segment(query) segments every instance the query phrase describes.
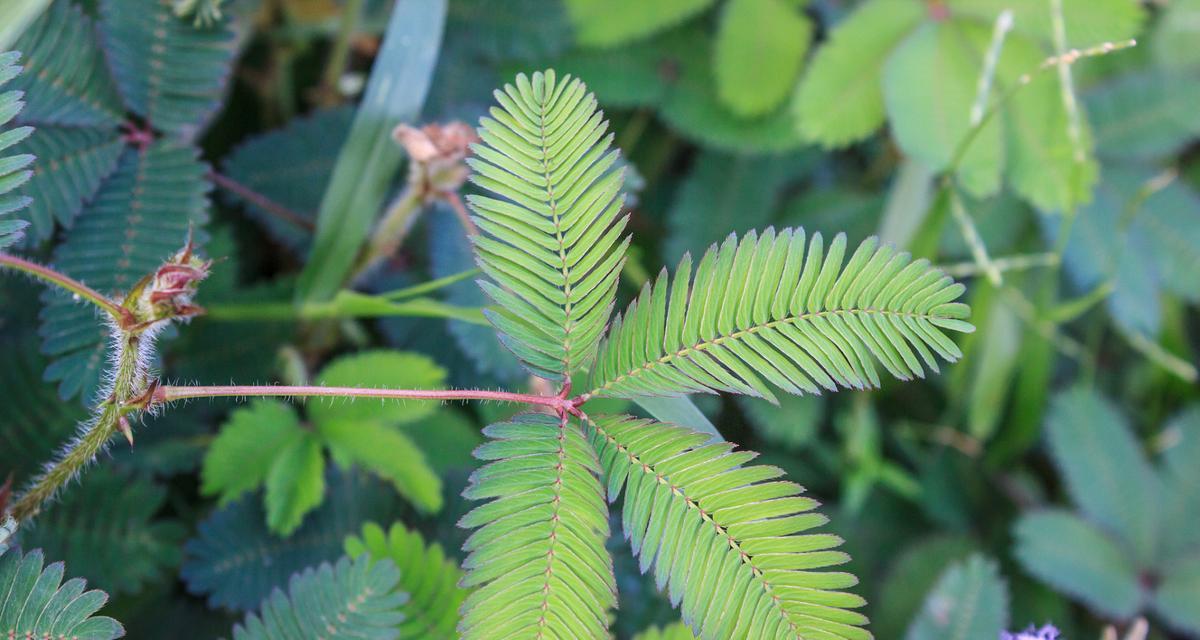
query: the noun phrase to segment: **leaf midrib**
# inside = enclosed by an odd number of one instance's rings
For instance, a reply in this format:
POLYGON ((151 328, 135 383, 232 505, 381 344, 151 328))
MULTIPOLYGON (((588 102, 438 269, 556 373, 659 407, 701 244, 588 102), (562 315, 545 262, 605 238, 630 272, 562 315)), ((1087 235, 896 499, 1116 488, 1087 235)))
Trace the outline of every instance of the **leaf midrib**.
MULTIPOLYGON (((659 365, 668 364, 673 360, 686 357, 693 352, 699 352, 731 340, 735 340, 767 330, 783 324, 796 324, 817 318, 844 315, 868 315, 872 314, 890 317, 910 318, 920 320, 930 321, 937 316, 931 313, 920 313, 868 308, 851 308, 827 310, 794 315, 758 324, 710 339, 701 341, 696 344, 647 362, 626 372, 595 388, 582 396, 588 398, 600 395, 626 379, 643 373, 659 365)), ((819 362, 824 367, 826 363, 819 362)))

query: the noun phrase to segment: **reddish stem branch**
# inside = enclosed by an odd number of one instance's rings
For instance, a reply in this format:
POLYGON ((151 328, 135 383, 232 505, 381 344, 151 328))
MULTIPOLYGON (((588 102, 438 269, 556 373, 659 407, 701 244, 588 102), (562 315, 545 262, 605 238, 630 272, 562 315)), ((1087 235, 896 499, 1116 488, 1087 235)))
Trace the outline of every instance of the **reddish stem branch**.
POLYGON ((227 176, 214 172, 209 172, 209 179, 217 186, 257 206, 272 215, 286 222, 312 233, 316 229, 312 220, 274 201, 227 176))
POLYGON ((473 389, 451 390, 376 389, 370 388, 309 386, 236 386, 160 386, 153 394, 152 403, 157 404, 188 399, 226 397, 339 397, 452 401, 459 400, 488 400, 546 406, 556 410, 574 413, 575 401, 558 396, 548 396, 473 389))
POLYGON ((116 302, 81 282, 53 269, 22 258, 6 254, 0 254, 0 265, 28 274, 38 279, 61 288, 97 306, 119 321, 129 320, 129 312, 116 302))

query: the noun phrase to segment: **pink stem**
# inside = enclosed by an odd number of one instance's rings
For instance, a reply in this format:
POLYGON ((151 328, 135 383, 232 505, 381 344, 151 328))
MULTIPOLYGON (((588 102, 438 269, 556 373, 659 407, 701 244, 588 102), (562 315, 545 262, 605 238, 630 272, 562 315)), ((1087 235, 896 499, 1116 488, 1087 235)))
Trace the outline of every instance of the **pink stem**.
POLYGON ((152 402, 156 404, 195 398, 238 397, 354 397, 390 399, 410 399, 448 401, 459 400, 488 400, 546 406, 558 411, 571 412, 576 410, 573 401, 560 397, 472 389, 460 390, 436 390, 380 389, 348 387, 298 386, 161 386, 155 391, 152 402))
POLYGON ((215 185, 259 207, 269 214, 310 233, 314 231, 314 224, 310 219, 276 202, 227 176, 214 172, 210 172, 209 178, 215 185))

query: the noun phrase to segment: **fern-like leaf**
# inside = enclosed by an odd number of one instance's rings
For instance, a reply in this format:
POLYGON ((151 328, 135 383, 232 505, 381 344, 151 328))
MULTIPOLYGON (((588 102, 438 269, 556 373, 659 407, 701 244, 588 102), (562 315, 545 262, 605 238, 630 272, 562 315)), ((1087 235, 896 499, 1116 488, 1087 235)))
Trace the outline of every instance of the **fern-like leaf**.
POLYGON ((346 553, 353 558, 366 553, 374 560, 389 559, 399 567, 402 577, 396 588, 408 594, 410 599, 402 608, 405 618, 399 626, 399 640, 452 640, 457 638, 456 629, 459 608, 468 592, 457 585, 462 576, 456 562, 447 558, 440 544, 427 545, 420 535, 396 522, 386 533, 378 524, 368 523, 363 527, 361 537, 351 536, 345 542, 346 553))
POLYGON ((937 372, 935 353, 951 362, 962 354, 942 330, 974 331, 966 321, 968 306, 954 302, 965 288, 929 265, 872 238, 862 243, 843 266, 847 239, 840 233, 826 248, 820 233, 813 234, 806 253, 803 229, 767 230, 760 236, 752 231, 740 240, 732 233, 719 248, 714 244, 701 260, 693 277, 691 257, 686 254, 670 284, 665 270, 614 323, 602 345, 592 375, 592 396, 671 395, 702 391, 726 391, 776 399, 765 381, 794 394, 880 385, 874 360, 899 379, 924 376, 924 365, 937 372))
POLYGON ((16 47, 25 53, 27 73, 16 84, 25 91, 29 105, 22 115, 22 121, 40 126, 52 125, 114 129, 123 121, 125 110, 104 60, 104 55, 99 55, 94 26, 79 6, 71 2, 55 1, 49 6, 40 18, 31 25, 17 42, 16 47))
POLYGON ((95 128, 40 125, 37 136, 32 137, 22 148, 38 158, 32 178, 23 192, 32 198, 29 214, 34 240, 41 241, 50 237, 57 223, 65 228, 71 226, 79 213, 117 167, 125 144, 114 132, 95 128))
POLYGON ((401 574, 390 560, 375 562, 364 556, 352 561, 344 556, 334 567, 326 563, 293 576, 290 581, 287 595, 277 588, 263 604, 261 615, 249 614, 243 625, 234 626, 233 640, 309 640, 313 638, 338 639, 392 640, 397 637, 395 627, 403 617, 398 608, 407 600, 405 594, 393 591, 401 574))
POLYGON ((93 615, 107 602, 107 594, 98 590, 85 591, 86 581, 79 578, 70 579, 63 585, 64 567, 60 561, 43 569, 43 554, 39 549, 23 555, 17 550, 0 556, 0 638, 69 638, 73 640, 110 640, 124 636, 125 630, 115 619, 93 615))
POLYGON ((628 238, 620 239, 628 218, 621 216, 623 172, 611 171, 619 153, 609 150, 613 139, 595 99, 582 82, 566 76, 560 79, 553 71, 517 76, 515 84, 494 93, 499 104, 482 120, 479 135, 484 143, 474 146, 472 181, 499 197, 474 196, 469 199, 483 233, 474 240, 480 268, 495 282, 481 285, 499 307, 487 315, 501 333, 503 342, 537 375, 560 381, 591 359, 610 312, 628 238))
MULTIPOLYGON (((171 255, 186 238, 190 228, 206 221, 208 184, 203 180, 207 167, 197 159, 196 149, 160 140, 145 150, 125 149, 116 171, 83 211, 65 242, 56 248, 54 266, 104 293, 126 292, 140 277, 154 270, 164 257, 171 255)), ((43 351, 56 359, 45 373, 50 380, 61 380, 60 395, 67 398, 82 393, 84 400, 91 399, 100 383, 100 372, 105 364, 106 330, 97 324, 92 307, 77 304, 68 296, 48 290, 42 314, 43 351)))
POLYGON ((805 533, 828 520, 813 510, 819 503, 802 495, 801 486, 777 479, 783 471, 771 466, 742 466, 756 455, 751 452, 733 452, 731 443, 711 443, 711 435, 655 421, 625 417, 585 419, 603 466, 610 502, 624 490, 623 527, 643 571, 653 566, 657 587, 668 589, 672 603, 680 607, 684 621, 702 637, 727 639, 808 638, 870 639, 870 633, 861 628, 867 618, 852 610, 865 604, 861 597, 840 590, 857 584, 854 575, 820 569, 846 562, 850 557, 834 549, 842 543, 836 535, 805 533))
POLYGON ((463 565, 468 572, 461 585, 478 588, 465 601, 459 629, 464 638, 569 638, 578 639, 607 638, 607 612, 615 604, 615 584, 611 561, 604 544, 608 534, 607 514, 598 477, 599 465, 595 452, 575 425, 544 414, 522 414, 509 422, 490 425, 484 431, 492 440, 476 449, 476 457, 490 462, 474 473, 464 497, 492 500, 464 516, 459 525, 478 529, 463 546, 469 554, 463 565))
POLYGON ((150 122, 157 129, 185 139, 193 139, 220 104, 234 51, 232 31, 227 23, 209 28, 196 28, 187 21, 175 16, 173 0, 107 0, 101 4, 101 28, 116 81, 129 108, 150 122))
MULTIPOLYGON (((22 220, 3 219, 7 215, 25 208, 31 203, 27 196, 8 194, 31 179, 32 171, 28 167, 34 160, 34 155, 21 154, 0 157, 0 251, 20 241, 23 237, 23 230, 29 224, 22 220)), ((6 91, 0 94, 0 152, 26 139, 34 130, 30 127, 8 127, 9 122, 20 112, 24 105, 21 91, 6 91)), ((21 54, 17 52, 0 53, 0 87, 6 85, 22 71, 17 64, 21 54)))

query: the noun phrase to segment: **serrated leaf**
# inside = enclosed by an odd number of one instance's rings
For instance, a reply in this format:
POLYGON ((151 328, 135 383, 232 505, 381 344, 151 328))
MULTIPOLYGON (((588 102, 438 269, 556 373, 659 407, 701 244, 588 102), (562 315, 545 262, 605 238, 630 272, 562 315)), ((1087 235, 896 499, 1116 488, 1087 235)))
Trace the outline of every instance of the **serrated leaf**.
MULTIPOLYGON (((945 21, 924 24, 904 40, 888 58, 883 70, 883 92, 893 133, 902 149, 930 169, 937 171, 948 169, 959 145, 971 128, 970 117, 982 71, 981 57, 990 37, 987 28, 964 22, 945 21)), ((992 119, 980 131, 957 168, 956 176, 965 189, 976 196, 988 195, 999 189, 1004 157, 999 120, 992 119)))
POLYGON ((1166 620, 1171 627, 1186 633, 1196 634, 1200 632, 1200 609, 1195 604, 1200 601, 1200 553, 1194 553, 1191 557, 1171 565, 1166 569, 1164 578, 1151 602, 1151 606, 1166 620))
POLYGON ((244 611, 257 608, 275 587, 283 587, 291 575, 322 562, 332 562, 342 555, 342 542, 346 536, 356 533, 364 520, 389 520, 396 515, 398 505, 392 490, 374 478, 359 471, 341 472, 332 467, 328 474, 328 499, 307 517, 299 528, 284 539, 267 530, 265 513, 258 495, 246 496, 214 512, 199 523, 196 535, 183 546, 187 557, 180 572, 189 592, 199 596, 207 596, 208 606, 244 611))
POLYGON ((884 102, 881 84, 884 62, 895 46, 916 27, 923 16, 924 9, 919 3, 897 2, 890 0, 868 0, 834 28, 829 40, 819 48, 797 88, 798 93, 793 108, 795 124, 805 139, 819 143, 827 148, 844 146, 867 137, 884 123, 884 102))
POLYGON ((721 240, 729 230, 747 230, 764 226, 770 222, 786 185, 797 178, 812 163, 812 156, 807 154, 783 156, 755 156, 733 155, 708 151, 697 158, 676 194, 668 212, 669 231, 663 252, 668 260, 677 260, 686 252, 701 253, 711 243, 721 240))
POLYGON ((709 7, 714 0, 656 0, 650 3, 639 0, 565 0, 568 13, 575 27, 577 40, 581 45, 606 47, 622 44, 648 36, 685 20, 709 7))
POLYGON ((735 113, 743 117, 752 117, 766 114, 778 107, 791 92, 812 36, 812 25, 795 4, 786 0, 730 0, 724 4, 715 42, 714 72, 719 96, 722 102, 735 113))
POLYGON ((93 615, 106 603, 108 596, 100 590, 86 590, 86 581, 76 578, 60 585, 64 575, 63 563, 59 562, 43 567, 43 554, 39 549, 23 554, 19 551, 11 551, 0 556, 0 621, 0 636, 15 638, 61 637, 76 640, 111 640, 125 636, 125 629, 113 618, 93 615))
POLYGON ((1093 391, 1079 388, 1060 394, 1054 401, 1046 425, 1048 440, 1056 462, 1073 500, 1082 513, 1115 538, 1128 544, 1135 562, 1148 563, 1153 560, 1160 526, 1156 495, 1161 491, 1156 476, 1126 422, 1113 405, 1093 391))
POLYGON ((320 442, 313 434, 306 432, 297 437, 293 438, 280 450, 267 475, 265 501, 268 527, 273 531, 282 535, 289 535, 298 528, 306 514, 321 503, 324 497, 324 460, 320 442))
POLYGON ((400 640, 455 640, 458 610, 469 591, 458 586, 462 573, 453 559, 449 559, 438 543, 427 544, 418 533, 408 530, 400 523, 395 523, 386 532, 377 524, 369 522, 363 528, 361 534, 348 537, 345 543, 346 554, 353 558, 368 553, 372 560, 390 560, 399 568, 401 578, 395 589, 409 595, 409 600, 400 608, 405 617, 398 627, 400 640))
POLYGON ((261 614, 249 614, 244 622, 234 626, 233 640, 308 640, 316 636, 328 640, 391 640, 398 637, 394 626, 404 618, 397 609, 407 600, 404 594, 393 591, 401 576, 391 560, 372 562, 367 556, 352 560, 344 557, 333 566, 326 563, 293 576, 289 582, 287 596, 278 588, 263 602, 261 614))
MULTIPOLYGON (((1137 36, 1146 13, 1138 3, 1121 0, 1062 0, 1063 20, 1066 26, 1066 47, 1071 48, 1091 47, 1106 41, 1118 41, 1137 36)), ((1047 43, 1052 41, 1053 29, 1050 6, 1040 0, 950 0, 946 3, 949 14, 969 16, 989 25, 994 23, 998 15, 1005 10, 1013 11, 1013 30, 1047 43)))
POLYGON ((241 144, 223 162, 224 172, 238 183, 301 216, 310 225, 308 229, 298 224, 299 220, 285 219, 264 210, 254 202, 229 191, 230 198, 242 200, 250 216, 263 227, 270 236, 302 257, 307 252, 312 240, 312 225, 341 147, 349 130, 354 111, 348 107, 322 111, 291 120, 284 127, 252 138, 241 144))
POLYGON ((229 417, 212 443, 204 460, 201 492, 206 495, 220 495, 220 505, 226 505, 246 492, 257 489, 265 483, 275 461, 292 442, 304 436, 297 414, 289 405, 274 400, 258 400, 244 408, 236 409, 229 417))
POLYGON ((1007 625, 1008 615, 1008 590, 994 562, 976 553, 945 571, 931 592, 927 595, 923 606, 905 636, 907 640, 969 640, 1000 637, 1007 625))
MULTIPOLYGON (((327 365, 317 377, 317 383, 326 386, 414 389, 436 389, 444 387, 446 372, 431 359, 419 354, 385 350, 360 352, 339 358, 327 365)), ((307 412, 311 419, 320 425, 328 423, 354 423, 371 421, 383 424, 398 424, 418 421, 437 409, 437 402, 421 400, 397 401, 378 401, 359 399, 333 398, 335 399, 309 401, 307 412)))
POLYGON ((1106 614, 1127 619, 1136 613, 1142 600, 1137 571, 1128 552, 1111 537, 1077 516, 1063 511, 1049 510, 1023 515, 1014 527, 1017 545, 1015 554, 1027 572, 1040 580, 1106 614))
MULTIPOLYGON (((124 292, 182 246, 190 230, 206 222, 208 184, 202 179, 207 170, 194 148, 160 141, 143 150, 125 149, 117 169, 79 216, 65 240, 55 249, 53 264, 57 268, 105 294, 124 292)), ((59 381, 60 398, 79 396, 86 402, 93 400, 100 383, 100 372, 106 363, 107 329, 97 322, 93 306, 75 303, 69 296, 55 291, 45 293, 41 330, 43 352, 55 358, 46 374, 48 379, 59 381)), ((205 238, 197 234, 197 242, 205 238)))
POLYGON ((873 600, 875 608, 872 612, 872 629, 879 638, 901 638, 910 623, 920 611, 927 594, 931 592, 938 581, 952 565, 962 566, 962 562, 979 546, 968 538, 961 536, 941 535, 920 540, 902 551, 887 570, 877 594, 873 600))
POLYGON ((391 482, 400 494, 410 501, 420 510, 427 513, 439 511, 442 505, 441 480, 431 468, 423 453, 409 437, 394 427, 370 420, 356 421, 351 420, 325 419, 318 424, 319 433, 334 454, 335 459, 351 461, 360 465, 391 482))
POLYGON ((210 28, 195 28, 190 22, 176 16, 172 0, 104 0, 100 7, 100 25, 106 46, 105 55, 128 108, 149 122, 154 128, 185 140, 191 140, 201 132, 223 97, 234 52, 233 32, 227 19, 210 28))
POLYGON ((33 199, 28 214, 32 224, 32 239, 42 241, 50 237, 56 225, 69 227, 86 204, 93 198, 103 182, 116 170, 125 144, 114 131, 82 127, 40 126, 37 134, 21 145, 21 150, 37 155, 38 161, 34 166, 32 179, 22 188, 22 193, 33 199))
POLYGON ((1195 117, 1194 106, 1200 103, 1200 83, 1154 70, 1146 70, 1129 73, 1109 81, 1089 92, 1084 101, 1093 126, 1097 153, 1114 159, 1132 158, 1150 160, 1175 153, 1200 134, 1200 119, 1195 117))
POLYGON ((1200 459, 1200 407, 1193 406, 1169 422, 1164 428, 1164 435, 1172 441, 1172 445, 1164 452, 1162 468, 1160 472, 1164 495, 1162 557, 1170 559, 1186 555, 1192 550, 1200 547, 1200 529, 1191 525, 1195 515, 1200 512, 1200 466, 1194 463, 1200 459))
POLYGON ((30 26, 14 46, 25 53, 26 73, 13 85, 23 90, 28 105, 22 116, 23 121, 34 124, 91 127, 112 130, 123 120, 124 106, 116 92, 114 82, 102 55, 97 55, 99 50, 93 23, 76 4, 69 2, 53 2, 37 21, 30 26))
POLYGON ((95 585, 114 593, 136 593, 147 584, 160 579, 176 568, 181 560, 180 546, 187 533, 181 523, 174 520, 154 518, 164 505, 167 496, 166 487, 147 480, 115 473, 111 469, 101 468, 88 471, 79 484, 63 492, 59 499, 49 504, 37 518, 37 525, 21 532, 21 541, 24 548, 42 548, 49 557, 64 560, 77 574, 88 578, 95 585))

